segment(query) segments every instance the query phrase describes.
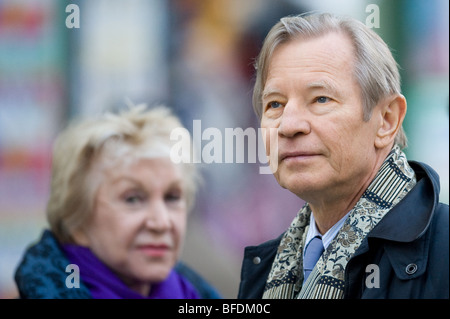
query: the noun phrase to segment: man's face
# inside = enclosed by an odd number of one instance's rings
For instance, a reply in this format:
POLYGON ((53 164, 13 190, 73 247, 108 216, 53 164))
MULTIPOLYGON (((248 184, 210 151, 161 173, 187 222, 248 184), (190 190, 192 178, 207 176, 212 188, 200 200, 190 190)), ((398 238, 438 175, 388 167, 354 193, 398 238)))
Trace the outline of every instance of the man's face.
POLYGON ((309 202, 333 200, 352 195, 356 189, 362 187, 372 175, 376 167, 375 141, 378 117, 373 117, 367 122, 363 122, 363 113, 361 91, 353 73, 355 59, 353 46, 347 36, 341 33, 333 32, 316 38, 296 39, 281 45, 275 51, 269 65, 267 78, 263 91, 263 110, 261 127, 266 129, 275 128, 278 134, 278 167, 274 175, 281 186, 286 188, 309 202))

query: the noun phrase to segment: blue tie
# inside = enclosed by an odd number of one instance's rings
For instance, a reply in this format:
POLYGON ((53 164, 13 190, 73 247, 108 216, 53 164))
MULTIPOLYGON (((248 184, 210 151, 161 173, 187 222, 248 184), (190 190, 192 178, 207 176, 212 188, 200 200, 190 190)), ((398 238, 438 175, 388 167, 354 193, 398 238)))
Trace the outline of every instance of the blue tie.
POLYGON ((321 237, 317 236, 316 235, 309 243, 306 248, 303 261, 304 275, 305 273, 304 282, 305 282, 313 269, 318 260, 322 254, 324 250, 321 237))

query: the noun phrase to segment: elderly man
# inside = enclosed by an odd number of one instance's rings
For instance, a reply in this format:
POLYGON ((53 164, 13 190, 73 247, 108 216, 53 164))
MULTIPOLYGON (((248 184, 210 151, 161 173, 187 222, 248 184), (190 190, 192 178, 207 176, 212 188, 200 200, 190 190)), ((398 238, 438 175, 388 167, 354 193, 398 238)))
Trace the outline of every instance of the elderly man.
POLYGON ((325 14, 314 14, 307 16, 286 17, 276 24, 268 34, 256 62, 257 71, 253 99, 254 108, 266 132, 276 132, 276 139, 266 138, 266 151, 269 155, 274 174, 279 184, 306 201, 287 231, 278 238, 256 247, 246 247, 238 298, 449 298, 449 259, 448 206, 439 202, 439 177, 433 169, 422 163, 408 162, 402 150, 406 145, 406 139, 402 126, 407 107, 405 97, 401 94, 398 68, 387 46, 377 34, 356 20, 325 14), (273 156, 274 149, 279 151, 273 156))

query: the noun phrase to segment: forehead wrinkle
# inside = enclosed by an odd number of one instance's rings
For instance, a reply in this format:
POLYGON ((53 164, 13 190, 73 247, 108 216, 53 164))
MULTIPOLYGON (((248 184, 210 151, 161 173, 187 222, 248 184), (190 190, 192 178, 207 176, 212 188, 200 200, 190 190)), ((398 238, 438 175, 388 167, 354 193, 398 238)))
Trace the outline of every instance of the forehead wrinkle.
MULTIPOLYGON (((331 78, 332 75, 325 72, 320 72, 317 76, 322 78, 308 80, 304 81, 299 79, 299 82, 293 84, 298 90, 301 86, 306 91, 325 91, 335 95, 336 96, 341 96, 340 91, 336 85, 331 78), (322 77, 326 77, 325 79, 322 77)), ((264 89, 262 96, 262 100, 266 99, 272 96, 285 96, 280 90, 270 85, 264 89)))
POLYGON ((344 73, 354 79, 354 62, 355 57, 354 48, 350 40, 347 35, 337 38, 332 38, 325 43, 314 44, 314 52, 312 52, 305 46, 306 42, 319 40, 332 34, 328 34, 317 38, 305 39, 296 39, 282 44, 276 48, 272 56, 268 62, 267 74, 264 80, 264 88, 261 96, 263 100, 271 96, 283 95, 284 89, 281 93, 278 87, 279 81, 283 79, 290 74, 294 75, 298 72, 301 78, 297 77, 298 83, 290 83, 290 85, 295 85, 298 90, 298 85, 311 91, 318 90, 325 90, 332 93, 336 96, 343 96, 338 88, 339 78, 344 73), (334 48, 330 51, 329 46, 334 48))
POLYGON ((280 91, 278 89, 269 87, 270 88, 265 88, 263 92, 262 97, 263 100, 271 96, 278 96, 282 95, 280 91))
POLYGON ((320 80, 316 81, 310 82, 306 84, 306 88, 309 90, 324 90, 332 93, 336 95, 340 95, 339 92, 338 88, 332 83, 329 81, 323 80, 320 80))
MULTIPOLYGON (((340 68, 335 64, 333 64, 328 61, 319 61, 311 59, 311 64, 305 63, 306 58, 302 58, 303 65, 295 65, 290 66, 272 65, 262 94, 262 99, 268 98, 270 96, 285 96, 277 87, 279 84, 280 78, 282 82, 285 74, 297 74, 302 75, 288 85, 293 85, 298 90, 301 86, 304 90, 309 91, 321 90, 332 93, 337 97, 343 97, 338 85, 339 80, 337 77, 343 73, 342 69, 349 70, 349 67, 344 67, 340 68)), ((357 85, 357 83, 352 73, 348 74, 357 85)), ((342 61, 343 65, 350 66, 349 61, 342 61)), ((282 63, 287 61, 285 59, 282 63)))
POLYGON ((353 71, 356 56, 354 46, 349 37, 345 33, 337 32, 330 32, 317 37, 307 38, 297 38, 282 44, 276 48, 268 63, 266 81, 271 77, 271 73, 276 72, 283 72, 283 68, 298 68, 308 72, 314 72, 341 73, 343 69, 353 71), (314 52, 311 52, 304 47, 307 42, 319 40, 331 36, 336 33, 342 35, 342 37, 330 39, 326 46, 320 45, 315 46, 314 52), (285 51, 287 47, 290 47, 289 51, 285 51), (332 50, 328 47, 332 45, 332 50), (301 50, 298 46, 302 46, 301 50))

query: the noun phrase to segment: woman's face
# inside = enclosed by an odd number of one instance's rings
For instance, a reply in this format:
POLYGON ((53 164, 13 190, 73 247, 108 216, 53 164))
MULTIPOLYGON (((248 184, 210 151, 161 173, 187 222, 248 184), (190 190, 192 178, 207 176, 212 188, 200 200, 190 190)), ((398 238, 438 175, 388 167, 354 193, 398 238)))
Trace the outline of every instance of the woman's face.
POLYGON ((74 234, 75 241, 81 245, 89 247, 94 254, 108 266, 132 289, 144 295, 148 295, 152 283, 163 281, 174 266, 179 256, 184 238, 187 218, 186 193, 183 185, 182 167, 171 162, 169 158, 155 158, 151 159, 140 159, 129 165, 114 166, 106 170, 95 197, 92 217, 83 229, 74 234))

